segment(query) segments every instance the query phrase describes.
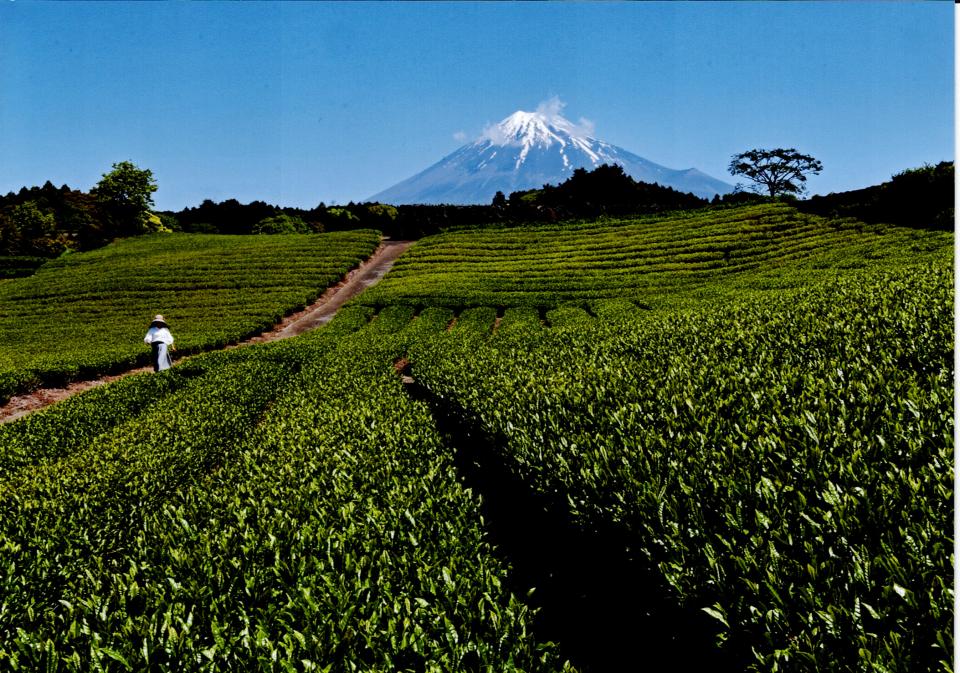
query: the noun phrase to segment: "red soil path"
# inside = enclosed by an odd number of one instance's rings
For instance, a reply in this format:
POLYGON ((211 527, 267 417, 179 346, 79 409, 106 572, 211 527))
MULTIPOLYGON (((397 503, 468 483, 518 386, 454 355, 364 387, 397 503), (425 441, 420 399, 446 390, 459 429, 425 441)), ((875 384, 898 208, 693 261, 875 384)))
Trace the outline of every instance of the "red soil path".
MULTIPOLYGON (((344 304, 378 282, 389 270, 397 258, 412 245, 414 241, 400 241, 384 240, 369 258, 347 274, 338 284, 327 289, 323 295, 308 307, 285 318, 270 330, 229 347, 235 347, 293 337, 326 324, 344 304)), ((38 389, 26 394, 15 396, 5 405, 0 408, 0 423, 9 422, 85 390, 114 381, 128 375, 150 371, 151 367, 143 367, 115 375, 90 380, 73 382, 63 387, 38 389)))

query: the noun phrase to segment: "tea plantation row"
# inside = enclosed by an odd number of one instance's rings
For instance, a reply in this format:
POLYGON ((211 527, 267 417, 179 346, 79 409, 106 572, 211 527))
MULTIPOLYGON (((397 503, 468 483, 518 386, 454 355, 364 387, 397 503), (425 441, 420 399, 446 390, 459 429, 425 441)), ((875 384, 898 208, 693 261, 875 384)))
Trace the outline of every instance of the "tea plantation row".
POLYGON ((607 319, 596 320, 580 309, 556 310, 547 330, 533 310, 509 309, 492 337, 493 309, 471 309, 452 331, 416 345, 409 355, 414 376, 447 412, 487 435, 499 461, 554 508, 585 530, 606 531, 659 576, 676 602, 706 611, 718 621, 727 650, 751 654, 755 671, 950 671, 952 654, 953 564, 953 266, 946 260, 916 267, 864 273, 779 298, 658 316, 608 304, 607 319))
POLYGON ((154 314, 162 312, 170 322, 180 353, 218 348, 269 328, 286 314, 305 306, 376 249, 380 236, 371 230, 306 236, 252 236, 158 235, 125 240, 93 252, 69 255, 47 264, 33 276, 0 282, 0 402, 39 383, 56 384, 122 370, 147 363, 149 355, 141 340, 154 314))
POLYGON ((934 249, 950 249, 953 240, 949 234, 843 220, 832 220, 804 214, 782 203, 723 210, 705 210, 632 220, 457 231, 424 238, 398 261, 388 276, 359 299, 363 304, 381 306, 399 302, 423 305, 516 307, 520 306, 551 307, 566 303, 588 304, 600 298, 628 299, 650 307, 673 307, 740 296, 744 291, 803 287, 815 269, 817 277, 842 274, 844 269, 877 263, 900 263, 934 249))
POLYGON ((425 311, 408 330, 412 309, 385 309, 369 328, 353 332, 370 318, 370 309, 348 309, 328 328, 298 340, 198 357, 165 373, 137 376, 79 396, 0 430, 0 459, 7 467, 0 486, 0 666, 6 670, 123 671, 214 670, 336 671, 565 670, 553 647, 532 638, 530 610, 505 587, 506 569, 485 539, 476 497, 463 489, 425 406, 409 399, 390 363, 415 340, 444 328, 451 316, 448 310, 425 311), (137 411, 123 396, 151 395, 151 405, 137 411))

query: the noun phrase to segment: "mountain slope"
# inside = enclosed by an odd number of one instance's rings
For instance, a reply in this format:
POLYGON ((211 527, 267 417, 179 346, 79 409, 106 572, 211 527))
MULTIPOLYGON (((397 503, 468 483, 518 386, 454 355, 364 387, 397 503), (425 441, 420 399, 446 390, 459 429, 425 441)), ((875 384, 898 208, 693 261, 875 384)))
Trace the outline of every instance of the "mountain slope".
POLYGON ((694 168, 674 170, 655 163, 621 148, 582 134, 575 125, 559 115, 518 111, 486 131, 480 139, 462 147, 425 170, 373 196, 369 200, 395 204, 430 203, 466 204, 490 202, 496 191, 510 192, 563 182, 579 167, 591 169, 604 163, 621 165, 634 179, 650 183, 656 183, 707 198, 732 191, 733 187, 694 168))

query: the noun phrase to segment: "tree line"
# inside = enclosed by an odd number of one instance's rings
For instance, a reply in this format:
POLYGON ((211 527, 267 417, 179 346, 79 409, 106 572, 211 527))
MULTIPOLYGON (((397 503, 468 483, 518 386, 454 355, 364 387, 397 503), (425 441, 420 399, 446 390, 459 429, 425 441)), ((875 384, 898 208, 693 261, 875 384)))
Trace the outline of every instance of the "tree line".
POLYGON ((393 205, 377 203, 320 204, 308 209, 275 206, 259 200, 244 205, 234 198, 219 202, 207 199, 197 206, 175 211, 153 211, 156 182, 150 170, 139 168, 129 161, 117 162, 88 193, 48 182, 0 197, 0 259, 0 276, 16 275, 66 251, 94 249, 116 238, 163 231, 228 234, 268 234, 326 232, 367 228, 379 230, 394 238, 413 239, 448 229, 491 224, 504 225, 638 215, 787 198, 804 211, 827 216, 854 217, 865 221, 953 229, 953 162, 903 171, 882 185, 800 201, 807 174, 819 174, 822 163, 791 148, 771 150, 753 149, 733 156, 729 169, 731 174, 744 176, 753 183, 749 192, 741 188, 710 201, 669 187, 634 180, 620 166, 604 164, 590 171, 579 167, 564 183, 505 194, 498 191, 489 205, 393 205))
MULTIPOLYGON (((153 197, 157 187, 152 172, 127 161, 116 163, 88 193, 49 183, 0 197, 0 256, 54 257, 68 250, 88 250, 105 244, 115 238, 160 231, 231 234, 265 234, 321 232, 366 228, 377 229, 394 238, 416 238, 446 229, 472 225, 524 223, 643 214, 706 207, 709 201, 665 186, 635 181, 617 165, 602 165, 590 171, 578 167, 564 183, 511 193, 509 198, 499 191, 490 204, 471 206, 437 205, 393 205, 376 203, 350 203, 344 206, 326 206, 323 202, 311 209, 280 207, 260 201, 242 204, 234 198, 218 203, 206 199, 198 206, 176 211, 153 212, 153 197)), ((750 194, 738 193, 715 198, 713 204, 752 201, 750 194)), ((794 163, 791 170, 794 175, 803 167, 794 163)), ((776 170, 778 176, 791 171, 776 170)), ((738 170, 745 172, 742 162, 738 170)))
POLYGON ((162 219, 150 210, 153 206, 152 196, 157 187, 151 171, 139 169, 129 161, 116 163, 88 193, 65 186, 56 187, 49 180, 41 187, 27 187, 0 197, 0 255, 50 257, 56 256, 68 250, 89 250, 103 245, 116 238, 136 235, 165 229, 162 219))
POLYGON ((713 204, 739 203, 762 199, 747 193, 731 194, 711 201, 664 186, 636 181, 619 166, 606 164, 589 171, 579 168, 562 184, 514 192, 507 196, 498 191, 489 205, 392 205, 376 203, 351 203, 341 206, 327 206, 322 203, 312 209, 282 208, 258 200, 244 205, 233 199, 217 203, 207 199, 198 206, 165 214, 176 220, 181 231, 234 234, 318 232, 358 228, 376 228, 395 238, 417 238, 446 229, 488 224, 521 224, 533 222, 551 222, 574 219, 593 219, 604 216, 619 217, 667 211, 700 208, 713 204))

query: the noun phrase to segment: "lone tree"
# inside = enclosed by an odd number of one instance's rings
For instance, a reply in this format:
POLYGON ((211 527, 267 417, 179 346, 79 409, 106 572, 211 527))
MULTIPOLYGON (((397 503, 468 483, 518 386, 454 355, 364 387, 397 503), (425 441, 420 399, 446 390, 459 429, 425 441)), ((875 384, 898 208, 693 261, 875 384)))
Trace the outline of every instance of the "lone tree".
POLYGON ((778 148, 773 150, 753 149, 733 156, 729 166, 729 172, 733 175, 743 175, 755 183, 752 187, 757 193, 764 187, 772 198, 782 194, 799 194, 805 191, 806 174, 818 175, 823 167, 820 161, 809 155, 802 154, 793 148, 778 148))
POLYGON ((152 172, 148 169, 141 170, 128 160, 113 164, 113 170, 103 175, 102 179, 91 191, 96 197, 108 222, 112 233, 123 236, 137 235, 151 230, 150 209, 153 205, 152 193, 158 190, 152 172))

